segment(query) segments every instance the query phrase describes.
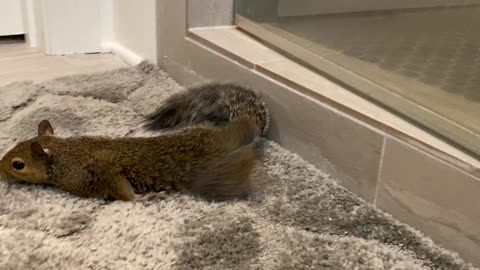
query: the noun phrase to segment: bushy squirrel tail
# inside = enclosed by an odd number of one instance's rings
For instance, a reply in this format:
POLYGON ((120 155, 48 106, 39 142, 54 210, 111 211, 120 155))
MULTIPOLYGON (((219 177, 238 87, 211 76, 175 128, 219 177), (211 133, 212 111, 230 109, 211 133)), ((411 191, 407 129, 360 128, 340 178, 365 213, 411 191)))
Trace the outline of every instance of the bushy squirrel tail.
POLYGON ((251 123, 256 125, 264 136, 268 128, 270 119, 268 110, 262 98, 252 90, 238 85, 227 83, 217 84, 205 84, 185 90, 171 96, 164 101, 156 111, 146 117, 144 123, 144 127, 149 130, 164 130, 181 128, 201 124, 206 124, 216 126, 225 126, 238 117, 248 116, 252 119, 251 123))
POLYGON ((258 131, 255 126, 251 124, 249 118, 240 118, 230 123, 226 128, 226 135, 225 154, 218 157, 218 158, 207 165, 194 171, 193 181, 190 188, 191 192, 209 200, 219 201, 238 198, 240 199, 248 196, 251 188, 250 175, 256 163, 263 155, 263 149, 262 140, 258 135, 258 131))

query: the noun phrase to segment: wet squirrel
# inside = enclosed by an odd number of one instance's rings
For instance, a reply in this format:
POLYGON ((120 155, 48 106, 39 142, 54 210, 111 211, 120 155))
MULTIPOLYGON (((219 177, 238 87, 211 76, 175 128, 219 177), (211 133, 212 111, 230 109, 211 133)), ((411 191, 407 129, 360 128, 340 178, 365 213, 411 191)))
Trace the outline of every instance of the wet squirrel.
POLYGON ((170 97, 154 113, 147 117, 145 128, 152 130, 165 130, 162 134, 155 137, 142 138, 136 137, 114 138, 85 136, 68 138, 56 137, 50 123, 46 119, 38 125, 38 136, 19 143, 2 158, 0 165, 0 176, 19 182, 54 185, 78 196, 110 198, 127 201, 138 199, 139 194, 150 192, 160 192, 185 191, 214 200, 222 200, 246 196, 249 191, 249 174, 262 151, 257 138, 266 132, 269 122, 268 110, 261 98, 252 90, 231 84, 209 84, 192 88, 170 97))

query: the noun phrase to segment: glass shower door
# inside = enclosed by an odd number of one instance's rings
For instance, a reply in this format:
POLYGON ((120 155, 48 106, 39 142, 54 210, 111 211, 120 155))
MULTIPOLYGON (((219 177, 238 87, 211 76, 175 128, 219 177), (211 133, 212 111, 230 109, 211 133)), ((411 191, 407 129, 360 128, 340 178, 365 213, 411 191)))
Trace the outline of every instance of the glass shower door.
POLYGON ((252 0, 236 0, 236 22, 240 27, 295 57, 311 68, 340 80, 362 95, 366 96, 448 139, 475 154, 480 154, 480 33, 480 1, 416 1, 348 0, 326 1, 304 0, 295 1, 281 0, 256 1, 252 0))

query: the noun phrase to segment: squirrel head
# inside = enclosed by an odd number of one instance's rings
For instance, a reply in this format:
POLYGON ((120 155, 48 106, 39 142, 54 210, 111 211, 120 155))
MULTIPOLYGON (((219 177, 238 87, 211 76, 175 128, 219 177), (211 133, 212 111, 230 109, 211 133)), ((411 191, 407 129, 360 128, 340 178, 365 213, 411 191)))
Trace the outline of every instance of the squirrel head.
POLYGON ((46 183, 48 180, 48 171, 51 158, 51 154, 49 150, 42 147, 42 141, 48 137, 53 135, 53 129, 48 120, 42 120, 38 126, 38 136, 32 139, 25 141, 19 143, 6 154, 0 161, 0 177, 6 177, 7 179, 19 182, 36 183, 46 183))

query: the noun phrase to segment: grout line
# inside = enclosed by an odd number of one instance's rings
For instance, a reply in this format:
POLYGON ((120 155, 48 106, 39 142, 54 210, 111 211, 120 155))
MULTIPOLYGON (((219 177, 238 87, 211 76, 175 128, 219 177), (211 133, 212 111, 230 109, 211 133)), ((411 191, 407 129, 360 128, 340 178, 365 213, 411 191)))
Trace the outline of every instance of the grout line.
POLYGON ((274 59, 270 60, 260 61, 255 63, 255 66, 259 65, 266 64, 274 62, 278 62, 288 60, 285 58, 277 58, 279 59, 274 59))
POLYGON ((377 202, 378 192, 380 187, 381 181, 381 174, 383 166, 385 152, 386 146, 386 142, 387 138, 386 134, 384 134, 382 146, 379 163, 379 166, 377 174, 375 193, 374 198, 373 205, 377 207, 377 202))
POLYGON ((189 31, 195 32, 199 31, 212 30, 212 29, 214 30, 231 29, 235 29, 238 27, 235 25, 221 25, 217 26, 207 26, 193 27, 186 29, 189 31))

